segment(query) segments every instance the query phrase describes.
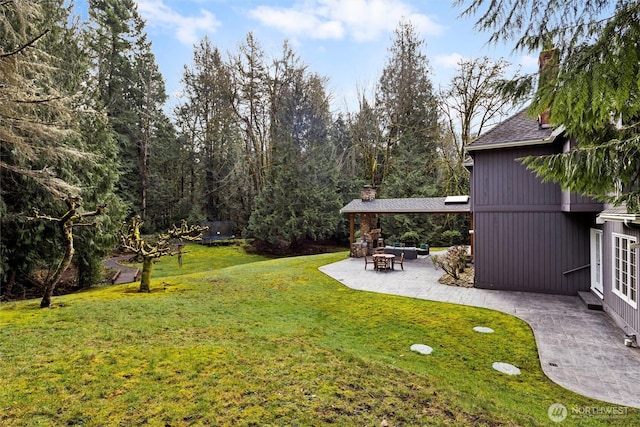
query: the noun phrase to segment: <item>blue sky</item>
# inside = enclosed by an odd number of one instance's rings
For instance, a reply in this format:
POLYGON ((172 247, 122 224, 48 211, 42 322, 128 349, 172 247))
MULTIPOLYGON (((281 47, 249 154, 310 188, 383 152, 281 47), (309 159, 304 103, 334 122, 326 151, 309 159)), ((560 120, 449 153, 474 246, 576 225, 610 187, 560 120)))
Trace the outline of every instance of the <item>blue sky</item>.
POLYGON ((431 78, 436 88, 446 85, 455 71, 456 62, 461 58, 489 57, 495 59, 503 57, 525 72, 535 71, 538 58, 522 54, 511 55, 511 45, 486 46, 489 34, 476 32, 473 28, 474 18, 458 18, 461 9, 453 9, 451 1, 441 0, 198 0, 136 0, 139 13, 147 23, 147 31, 152 41, 154 54, 166 82, 167 91, 171 97, 170 105, 175 105, 179 100, 180 81, 185 64, 190 65, 194 47, 206 34, 222 52, 235 52, 251 30, 269 58, 278 56, 285 38, 310 70, 329 78, 328 89, 332 96, 334 109, 355 111, 358 93, 365 93, 369 97, 384 68, 393 39, 393 32, 401 18, 410 19, 426 45, 424 50, 433 72, 431 78))

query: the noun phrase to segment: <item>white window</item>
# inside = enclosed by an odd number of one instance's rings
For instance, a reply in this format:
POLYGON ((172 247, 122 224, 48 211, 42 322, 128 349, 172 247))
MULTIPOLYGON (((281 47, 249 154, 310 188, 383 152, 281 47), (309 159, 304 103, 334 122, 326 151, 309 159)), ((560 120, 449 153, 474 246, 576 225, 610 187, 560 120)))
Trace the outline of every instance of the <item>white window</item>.
POLYGON ((613 257, 613 284, 612 289, 613 293, 617 295, 633 307, 637 309, 637 295, 638 291, 637 276, 637 260, 636 249, 630 248, 636 241, 635 237, 613 233, 613 257))

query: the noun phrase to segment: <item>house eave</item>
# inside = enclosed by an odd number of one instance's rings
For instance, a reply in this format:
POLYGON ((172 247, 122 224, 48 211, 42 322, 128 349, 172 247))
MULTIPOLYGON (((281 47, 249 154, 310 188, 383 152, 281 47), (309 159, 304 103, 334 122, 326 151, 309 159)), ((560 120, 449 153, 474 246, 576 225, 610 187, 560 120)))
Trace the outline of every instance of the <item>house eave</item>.
POLYGON ((419 213, 442 214, 470 213, 470 201, 468 196, 457 196, 461 199, 453 199, 455 203, 451 203, 451 199, 447 202, 446 197, 422 198, 386 199, 376 199, 368 201, 363 201, 360 199, 354 199, 340 210, 340 214, 401 214, 419 213))
POLYGON ((618 222, 627 223, 640 224, 640 214, 622 214, 606 213, 604 212, 596 216, 596 224, 603 224, 606 222, 618 222))
POLYGON ((518 141, 511 141, 474 146, 473 143, 469 144, 466 148, 467 152, 497 149, 523 147, 528 146, 543 145, 553 143, 558 136, 564 132, 565 128, 564 126, 558 126, 551 134, 550 136, 546 138, 518 141))

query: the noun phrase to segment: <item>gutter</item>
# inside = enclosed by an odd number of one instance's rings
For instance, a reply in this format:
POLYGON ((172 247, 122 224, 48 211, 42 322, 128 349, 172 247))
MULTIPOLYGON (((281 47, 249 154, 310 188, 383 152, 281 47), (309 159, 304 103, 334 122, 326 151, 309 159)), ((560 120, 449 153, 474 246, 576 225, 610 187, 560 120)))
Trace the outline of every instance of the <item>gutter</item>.
POLYGON ((548 138, 520 141, 513 141, 498 143, 474 146, 473 143, 469 144, 466 148, 467 152, 475 151, 495 149, 505 148, 520 147, 538 145, 547 144, 552 143, 559 135, 565 131, 565 127, 561 125, 554 130, 548 138))
POLYGON ((605 213, 601 213, 596 216, 596 224, 603 224, 608 221, 613 222, 621 222, 626 224, 631 223, 636 224, 640 224, 640 214, 623 214, 605 213))

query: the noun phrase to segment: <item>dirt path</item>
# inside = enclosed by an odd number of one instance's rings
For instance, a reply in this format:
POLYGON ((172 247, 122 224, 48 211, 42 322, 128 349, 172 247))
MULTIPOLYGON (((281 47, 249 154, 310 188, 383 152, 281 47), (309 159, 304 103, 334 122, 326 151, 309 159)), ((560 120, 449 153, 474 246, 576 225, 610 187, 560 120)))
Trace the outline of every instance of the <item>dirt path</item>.
POLYGON ((135 282, 139 271, 137 268, 125 265, 120 264, 120 262, 129 260, 131 256, 124 255, 126 256, 119 256, 110 258, 104 261, 105 267, 118 271, 119 273, 116 278, 113 282, 115 284, 119 284, 135 282))

